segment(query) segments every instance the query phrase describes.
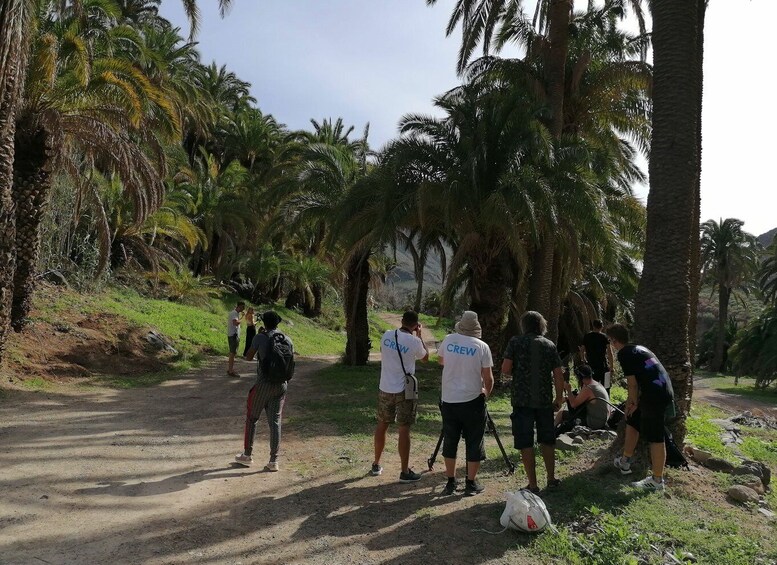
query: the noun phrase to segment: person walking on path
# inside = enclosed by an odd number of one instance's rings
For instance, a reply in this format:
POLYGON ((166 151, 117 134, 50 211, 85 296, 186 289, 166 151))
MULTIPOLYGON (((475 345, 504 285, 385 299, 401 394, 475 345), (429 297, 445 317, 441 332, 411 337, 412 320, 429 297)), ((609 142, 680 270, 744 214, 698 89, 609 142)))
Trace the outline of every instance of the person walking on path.
POLYGON ((248 352, 252 345, 254 337, 256 336, 255 315, 253 307, 248 307, 245 314, 246 330, 245 345, 243 353, 243 356, 246 357, 248 352))
MULTIPOLYGON (((280 333, 277 328, 282 321, 281 317, 274 311, 268 311, 262 314, 262 320, 265 330, 255 336, 251 346, 245 357, 248 361, 257 356, 256 369, 257 373, 256 382, 250 390, 248 395, 246 417, 244 432, 244 451, 235 457, 237 463, 249 467, 253 462, 252 452, 257 422, 264 410, 266 415, 270 433, 270 456, 269 461, 265 467, 266 471, 279 471, 278 459, 281 437, 282 412, 287 390, 287 382, 271 382, 263 372, 263 363, 268 357, 273 335, 280 333)), ((288 337, 284 337, 293 352, 293 344, 288 337)))
POLYGON ((603 325, 602 321, 597 319, 592 322, 592 331, 584 335, 582 349, 582 361, 591 367, 593 374, 593 379, 604 385, 608 395, 611 387, 610 376, 613 366, 613 355, 609 340, 603 331, 603 325))
POLYGON ((515 448, 521 452, 521 457, 528 480, 527 490, 535 494, 540 492, 536 475, 536 460, 534 450, 534 429, 536 424, 537 437, 547 473, 547 488, 557 488, 561 483, 555 476, 555 443, 554 412, 562 407, 564 383, 560 357, 554 343, 544 336, 547 330, 547 322, 538 311, 526 311, 520 321, 522 335, 511 338, 504 355, 501 370, 503 374, 512 374, 512 400, 513 412, 511 416, 515 448), (555 386, 555 401, 552 395, 555 386))
POLYGON ((455 327, 456 333, 446 336, 438 349, 439 361, 443 368, 441 398, 441 409, 443 424, 443 455, 445 462, 447 482, 443 490, 444 495, 451 495, 458 489, 455 476, 457 451, 460 438, 464 436, 466 456, 466 472, 465 495, 476 495, 485 489, 476 479, 482 461, 486 459, 484 443, 487 416, 486 401, 494 386, 492 367, 493 361, 490 348, 481 338, 482 333, 477 314, 473 311, 465 311, 455 327))
POLYGON ((234 370, 234 360, 238 350, 240 339, 240 329, 241 317, 240 313, 244 310, 245 306, 244 302, 239 301, 233 310, 228 314, 227 325, 227 336, 229 349, 228 366, 227 374, 232 377, 240 377, 234 370))
POLYGON ((370 473, 374 476, 381 475, 383 470, 380 461, 385 446, 387 429, 395 420, 399 428, 398 448, 401 464, 400 482, 413 482, 420 479, 421 475, 412 471, 409 467, 410 441, 410 427, 416 421, 417 405, 417 398, 408 398, 406 394, 407 375, 413 376, 411 383, 418 383, 414 380, 416 360, 427 362, 429 353, 421 337, 421 326, 418 322, 418 314, 413 311, 408 311, 402 316, 400 329, 386 331, 381 338, 381 374, 379 388, 377 418, 378 422, 374 434, 374 451, 375 457, 370 473))
POLYGON ((640 435, 649 443, 652 474, 642 480, 632 483, 634 487, 656 490, 664 490, 663 474, 666 458, 664 421, 667 410, 674 402, 674 394, 670 378, 662 364, 652 352, 643 346, 629 344, 629 330, 621 324, 613 324, 607 328, 607 334, 613 347, 617 352, 617 357, 627 381, 628 393, 625 410, 626 418, 626 428, 623 455, 616 458, 614 462, 615 467, 624 475, 632 474, 631 463, 640 435))

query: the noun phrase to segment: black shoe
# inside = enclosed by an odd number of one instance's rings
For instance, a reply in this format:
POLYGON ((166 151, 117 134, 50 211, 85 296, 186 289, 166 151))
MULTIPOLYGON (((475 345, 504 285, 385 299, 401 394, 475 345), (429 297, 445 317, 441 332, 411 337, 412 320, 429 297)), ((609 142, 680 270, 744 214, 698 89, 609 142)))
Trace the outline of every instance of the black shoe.
POLYGON ((524 490, 529 492, 535 495, 540 495, 541 491, 540 487, 535 487, 533 488, 528 485, 522 489, 520 490, 524 490))
POLYGON ((465 488, 465 495, 472 496, 480 493, 484 491, 485 487, 480 484, 476 479, 471 481, 467 478, 465 488))
POLYGON ((416 473, 411 469, 407 469, 409 471, 400 473, 399 482, 404 483, 409 483, 419 481, 422 477, 420 474, 416 473))
POLYGON ((441 494, 445 496, 453 495, 456 491, 459 485, 455 480, 449 480, 443 489, 441 494))
POLYGON ((548 483, 546 489, 550 491, 558 489, 560 487, 561 483, 559 479, 553 479, 552 481, 548 481, 548 483))

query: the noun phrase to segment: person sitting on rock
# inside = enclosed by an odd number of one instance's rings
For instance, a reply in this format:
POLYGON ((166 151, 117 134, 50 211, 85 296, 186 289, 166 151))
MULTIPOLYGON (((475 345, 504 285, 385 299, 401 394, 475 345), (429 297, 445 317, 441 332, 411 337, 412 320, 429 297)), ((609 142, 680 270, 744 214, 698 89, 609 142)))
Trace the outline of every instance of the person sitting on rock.
POLYGON ((564 383, 567 394, 567 409, 559 411, 554 418, 556 427, 563 421, 574 418, 580 420, 587 427, 593 430, 606 428, 610 413, 609 396, 604 386, 593 378, 593 372, 591 367, 587 365, 580 365, 574 369, 580 391, 576 394, 572 394, 570 383, 564 383))

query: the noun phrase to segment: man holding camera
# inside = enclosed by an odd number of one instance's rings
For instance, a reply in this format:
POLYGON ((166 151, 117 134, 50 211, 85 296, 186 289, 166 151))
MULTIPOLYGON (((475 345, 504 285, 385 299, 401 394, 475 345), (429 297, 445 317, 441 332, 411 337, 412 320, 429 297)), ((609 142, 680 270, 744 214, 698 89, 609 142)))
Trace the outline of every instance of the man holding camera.
POLYGON ((511 416, 515 448, 519 450, 529 483, 526 489, 535 494, 540 492, 536 476, 536 461, 534 451, 534 429, 536 424, 538 442, 541 446, 541 451, 547 473, 548 488, 558 487, 560 482, 555 476, 555 438, 554 412, 562 407, 564 382, 560 358, 554 343, 544 336, 547 330, 547 322, 541 314, 535 311, 527 311, 521 318, 522 335, 513 337, 508 344, 501 369, 504 374, 512 374, 512 398, 513 412, 511 416), (555 401, 552 395, 555 385, 555 401))
POLYGON ((476 479, 482 460, 486 459, 484 443, 487 416, 486 399, 493 389, 492 356, 489 346, 481 340, 482 332, 476 311, 465 311, 455 327, 456 333, 446 336, 438 349, 439 361, 443 366, 441 400, 441 409, 443 424, 443 455, 445 462, 447 482, 442 494, 451 495, 457 490, 455 475, 457 450, 460 439, 464 436, 466 456, 466 478, 464 494, 471 496, 481 492, 485 489, 476 479))
POLYGON ((381 338, 381 371, 377 417, 378 421, 374 436, 374 446, 375 458, 370 473, 374 476, 381 475, 383 470, 380 461, 385 446, 387 430, 390 424, 396 421, 399 427, 398 449, 401 462, 400 482, 414 482, 420 480, 421 475, 412 471, 409 467, 410 439, 410 426, 416 421, 417 403, 417 382, 415 378, 415 364, 418 359, 425 363, 428 359, 429 353, 421 337, 421 325, 418 321, 418 314, 413 311, 408 311, 403 314, 400 329, 386 331, 381 338))
POLYGON ((556 417, 555 423, 556 427, 564 420, 568 421, 573 418, 579 418, 588 429, 596 430, 605 428, 610 415, 609 396, 604 386, 593 378, 593 372, 591 367, 587 365, 580 365, 574 369, 578 380, 579 392, 573 393, 569 382, 565 381, 565 388, 568 394, 567 402, 569 410, 559 411, 556 417))
POLYGON ((241 313, 245 307, 244 301, 238 301, 234 309, 228 314, 227 325, 227 335, 229 350, 227 374, 232 377, 239 377, 239 374, 234 371, 234 361, 238 348, 240 340, 240 326, 242 318, 241 313))

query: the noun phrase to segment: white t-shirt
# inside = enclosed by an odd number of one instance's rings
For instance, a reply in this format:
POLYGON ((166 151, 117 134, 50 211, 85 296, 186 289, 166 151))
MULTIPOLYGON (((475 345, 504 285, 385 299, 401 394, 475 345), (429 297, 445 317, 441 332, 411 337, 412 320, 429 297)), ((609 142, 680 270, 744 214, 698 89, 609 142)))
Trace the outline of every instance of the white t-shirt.
POLYGON ((482 340, 456 333, 447 335, 438 349, 438 354, 444 361, 442 377, 442 401, 450 403, 461 403, 473 400, 479 396, 484 385, 482 380, 481 369, 493 366, 492 354, 488 345, 482 340))
POLYGON ((239 320, 239 314, 235 309, 229 313, 228 317, 227 326, 227 337, 235 336, 239 336, 240 332, 240 328, 239 324, 234 324, 234 320, 239 320))
POLYGON ((421 339, 416 336, 400 330, 389 330, 384 333, 381 339, 381 367, 380 390, 387 393, 399 393, 404 391, 405 385, 405 378, 397 351, 397 344, 395 340, 395 331, 397 331, 399 346, 405 369, 411 374, 415 374, 415 366, 416 360, 424 358, 427 354, 421 339))

